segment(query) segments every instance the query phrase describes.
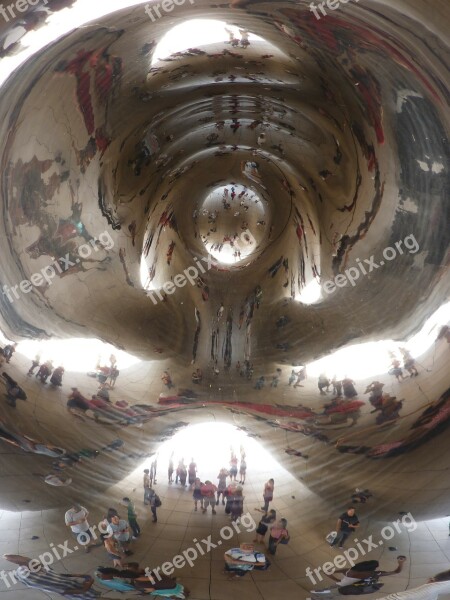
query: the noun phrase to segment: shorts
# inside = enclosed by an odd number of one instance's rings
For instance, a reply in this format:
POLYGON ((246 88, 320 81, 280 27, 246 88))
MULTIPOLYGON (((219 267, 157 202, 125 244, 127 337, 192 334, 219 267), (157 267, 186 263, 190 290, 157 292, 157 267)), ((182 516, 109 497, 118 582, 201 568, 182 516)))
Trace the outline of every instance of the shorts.
POLYGON ((202 500, 203 498, 203 497, 200 490, 194 490, 193 495, 194 500, 202 500))
POLYGON ((203 497, 203 502, 204 508, 207 508, 209 505, 215 509, 216 501, 214 497, 203 497))
POLYGON ((121 557, 117 555, 112 554, 112 553, 107 552, 108 556, 113 560, 121 560, 121 557))
POLYGON ((78 540, 78 536, 82 536, 84 537, 80 539, 87 540, 88 537, 91 540, 95 539, 94 538, 90 528, 87 531, 76 533, 72 531, 72 534, 77 540, 81 545, 87 545, 89 541, 81 542, 78 540))
POLYGON ((258 526, 258 527, 256 530, 256 534, 260 535, 265 536, 268 530, 268 526, 262 523, 261 522, 258 526))
POLYGON ((236 475, 238 471, 237 468, 238 467, 231 467, 229 472, 231 476, 232 475, 236 475))

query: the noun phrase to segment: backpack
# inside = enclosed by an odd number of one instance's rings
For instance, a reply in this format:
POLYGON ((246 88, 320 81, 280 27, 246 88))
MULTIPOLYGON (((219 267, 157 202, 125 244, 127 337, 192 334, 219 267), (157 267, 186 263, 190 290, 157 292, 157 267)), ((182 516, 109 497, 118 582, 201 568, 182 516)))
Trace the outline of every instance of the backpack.
POLYGON ((154 503, 155 507, 160 507, 162 504, 160 497, 156 494, 155 493, 154 503))
POLYGON ((360 595, 373 593, 379 590, 384 584, 378 582, 378 576, 370 577, 350 585, 344 586, 338 588, 340 594, 345 595, 360 595))
POLYGON ((332 531, 325 538, 328 543, 328 544, 332 545, 335 540, 337 536, 337 531, 332 531))

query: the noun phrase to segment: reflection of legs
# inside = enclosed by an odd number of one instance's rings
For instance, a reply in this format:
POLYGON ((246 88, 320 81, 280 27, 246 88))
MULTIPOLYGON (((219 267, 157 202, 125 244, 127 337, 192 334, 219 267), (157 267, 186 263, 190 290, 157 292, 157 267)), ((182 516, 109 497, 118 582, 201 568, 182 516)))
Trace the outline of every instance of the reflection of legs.
POLYGON ((138 525, 137 520, 131 519, 129 521, 130 526, 132 530, 134 538, 135 537, 139 537, 139 536, 141 532, 139 524, 138 525))
POLYGON ((343 537, 344 533, 343 531, 339 531, 336 536, 334 540, 331 545, 331 546, 335 546, 337 545, 340 547, 342 544, 343 537))
POLYGON ((332 545, 334 546, 337 545, 341 548, 342 548, 345 542, 351 534, 348 532, 343 531, 339 531, 337 536, 335 540, 332 545))
POLYGON ((275 555, 277 547, 276 543, 276 539, 271 536, 269 536, 269 540, 268 549, 270 554, 275 555))
POLYGON ((157 519, 156 506, 151 506, 151 510, 153 517, 152 521, 155 522, 157 522, 157 519))

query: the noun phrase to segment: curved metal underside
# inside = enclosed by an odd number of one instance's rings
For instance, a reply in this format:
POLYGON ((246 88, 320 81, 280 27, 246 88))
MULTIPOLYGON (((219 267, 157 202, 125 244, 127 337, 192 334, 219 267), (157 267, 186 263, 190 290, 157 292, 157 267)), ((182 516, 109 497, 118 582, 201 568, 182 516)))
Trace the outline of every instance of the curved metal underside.
MULTIPOLYGON (((248 428, 290 473, 285 492, 285 511, 309 540, 308 552, 293 551, 301 563, 316 565, 324 561, 323 536, 335 521, 321 525, 355 487, 374 488, 377 501, 367 513, 372 528, 406 509, 418 520, 444 517, 448 510, 448 454, 445 430, 450 412, 448 344, 444 334, 415 361, 420 376, 398 381, 387 371, 395 357, 386 350, 387 372, 363 376, 354 357, 339 377, 353 379, 356 392, 326 408, 310 364, 328 355, 333 378, 333 358, 340 348, 393 339, 399 360, 410 360, 400 350, 448 300, 449 215, 448 142, 448 2, 348 0, 335 7, 311 10, 308 1, 185 1, 159 17, 140 4, 89 21, 32 54, 3 82, 0 106, 1 207, 0 327, 9 340, 94 337, 138 357, 141 362, 121 371, 112 398, 151 407, 142 428, 77 418, 66 410, 66 399, 75 385, 87 396, 95 392, 95 384, 82 375, 66 371, 62 388, 51 392, 26 375, 28 362, 17 353, 6 370, 27 393, 28 402, 0 409, 4 429, 74 451, 123 439, 130 457, 156 452, 163 432, 181 419, 193 424, 215 419, 248 428), (202 45, 194 28, 183 49, 157 60, 159 44, 172 28, 193 19, 214 19, 241 34, 202 45), (364 390, 375 379, 384 383, 386 406, 375 414, 364 390), (305 365, 307 377, 288 380, 305 365), (390 396, 404 401, 389 412, 390 396), (196 368, 203 372, 199 385, 192 378, 196 368), (175 385, 165 390, 164 370, 175 385)), ((106 464, 100 460, 76 471, 69 489, 46 487, 40 478, 32 480, 34 510, 64 507, 69 496, 104 507, 115 494, 101 476, 106 464)), ((14 450, 3 442, 1 508, 20 512, 26 488, 17 473, 51 469, 47 459, 14 450)), ((45 13, 30 8, 21 21, 0 19, 4 65, 24 48, 7 37, 42 25, 43 16, 73 4, 49 0, 45 13)), ((110 485, 115 485, 137 466, 118 460, 108 463, 110 485)), ((306 597, 309 581, 290 572, 281 569, 294 582, 288 597, 306 597)))

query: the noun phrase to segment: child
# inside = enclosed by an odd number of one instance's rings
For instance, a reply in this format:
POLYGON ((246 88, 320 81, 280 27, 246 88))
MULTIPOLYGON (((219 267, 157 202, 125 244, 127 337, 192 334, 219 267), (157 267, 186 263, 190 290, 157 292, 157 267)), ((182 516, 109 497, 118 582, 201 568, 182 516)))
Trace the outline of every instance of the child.
POLYGON ((119 545, 116 539, 112 536, 108 536, 102 534, 101 537, 106 550, 109 557, 113 560, 113 564, 115 568, 122 569, 123 567, 122 559, 125 559, 125 554, 120 550, 119 545))
POLYGON ((272 508, 268 513, 262 517, 260 521, 256 530, 256 537, 254 540, 255 543, 264 543, 265 536, 268 530, 269 525, 275 523, 276 519, 276 511, 272 508))
POLYGON ((203 509, 203 498, 201 490, 203 484, 199 478, 196 478, 193 484, 192 484, 194 504, 194 510, 196 511, 198 510, 197 505, 199 501, 200 503, 200 508, 203 509))

